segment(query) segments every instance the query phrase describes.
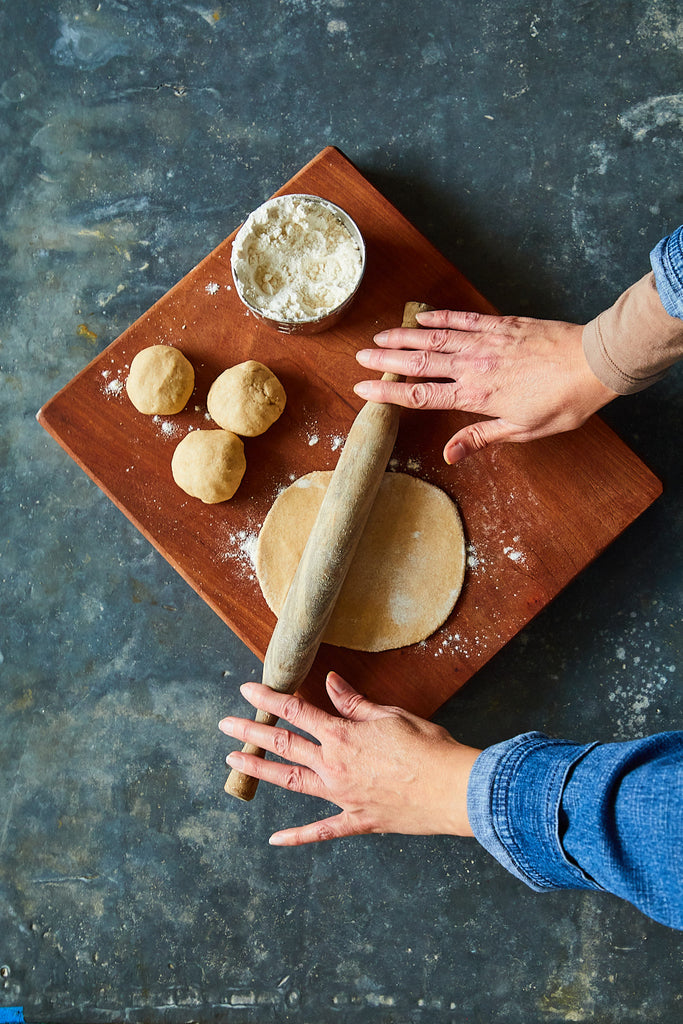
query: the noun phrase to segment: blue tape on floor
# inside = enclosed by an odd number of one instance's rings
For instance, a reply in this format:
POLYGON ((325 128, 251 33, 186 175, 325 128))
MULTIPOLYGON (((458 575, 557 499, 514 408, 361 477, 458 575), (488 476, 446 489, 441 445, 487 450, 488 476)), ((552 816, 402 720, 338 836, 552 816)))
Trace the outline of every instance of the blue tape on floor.
POLYGON ((0 1007, 0 1024, 25 1024, 23 1012, 23 1007, 0 1007))

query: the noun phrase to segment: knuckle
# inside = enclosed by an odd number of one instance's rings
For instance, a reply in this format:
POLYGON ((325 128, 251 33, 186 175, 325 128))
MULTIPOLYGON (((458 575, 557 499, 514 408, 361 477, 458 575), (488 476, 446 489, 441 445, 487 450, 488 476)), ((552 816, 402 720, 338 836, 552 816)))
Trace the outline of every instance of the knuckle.
POLYGON ((434 404, 434 390, 433 385, 429 382, 419 382, 409 386, 409 390, 408 395, 410 403, 413 407, 420 409, 428 409, 434 404))
POLYGON ((462 318, 462 322, 466 328, 474 328, 480 325, 483 318, 482 314, 472 311, 464 311, 462 318))
POLYGON ((284 781, 285 787, 290 791, 299 793, 303 792, 304 784, 304 779, 302 769, 298 766, 291 766, 288 770, 284 781))
POLYGON ((285 701, 282 707, 280 717, 292 723, 294 723, 300 717, 301 705, 301 700, 295 696, 289 696, 285 701))
POLYGON ((480 451, 487 447, 488 442, 485 433, 478 424, 475 424, 470 427, 469 434, 470 443, 475 451, 480 451))
POLYGON ((358 709, 363 703, 365 698, 360 694, 348 694, 341 703, 340 712, 346 717, 350 717, 354 715, 358 709))
POLYGON ((274 752, 281 757, 286 757, 291 748, 291 734, 287 729, 278 728, 274 730, 273 741, 274 752))
POLYGON ((429 356, 427 352, 419 350, 411 353, 407 361, 406 371, 409 376, 423 376, 428 372, 429 366, 429 356))
POLYGON ((335 837, 335 832, 329 825, 323 822, 317 824, 315 831, 317 837, 319 841, 324 841, 332 839, 335 837))
POLYGON ((452 338, 451 332, 447 329, 433 329, 428 332, 427 337, 427 343, 430 350, 434 352, 442 352, 447 349, 452 338))
POLYGON ((462 408, 462 399, 463 401, 462 389, 458 381, 455 381, 451 384, 446 386, 442 392, 444 398, 441 404, 443 408, 454 410, 462 408))

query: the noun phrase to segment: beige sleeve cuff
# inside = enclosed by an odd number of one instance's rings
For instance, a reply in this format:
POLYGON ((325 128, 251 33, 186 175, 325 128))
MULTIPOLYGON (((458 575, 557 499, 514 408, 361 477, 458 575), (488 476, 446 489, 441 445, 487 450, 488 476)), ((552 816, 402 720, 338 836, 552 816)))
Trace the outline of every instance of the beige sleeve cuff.
POLYGON ((683 320, 669 315, 663 307, 657 291, 653 272, 649 273, 624 292, 613 305, 583 328, 583 350, 592 372, 607 386, 619 394, 630 394, 644 389, 663 377, 667 369, 683 355, 683 320))

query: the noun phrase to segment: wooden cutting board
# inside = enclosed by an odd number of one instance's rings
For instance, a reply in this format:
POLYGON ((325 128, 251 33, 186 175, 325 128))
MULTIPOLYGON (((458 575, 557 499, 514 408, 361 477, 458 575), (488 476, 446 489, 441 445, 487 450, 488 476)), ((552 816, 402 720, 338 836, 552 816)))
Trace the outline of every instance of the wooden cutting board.
MULTIPOLYGON (((400 323, 405 300, 416 299, 438 307, 494 312, 493 307, 333 146, 322 151, 279 191, 312 193, 337 203, 355 219, 367 242, 367 271, 355 304, 338 325, 322 335, 280 335, 245 313, 231 284, 230 253, 234 232, 42 408, 37 419, 223 620, 262 659, 274 624, 254 576, 250 553, 263 520, 278 492, 304 473, 334 468, 345 436, 362 402, 352 393, 353 384, 368 375, 354 360, 355 351, 371 344, 374 332, 400 323), (184 494, 173 482, 169 463, 176 444, 192 428, 207 428, 206 397, 210 384, 225 368, 250 357, 266 363, 283 382, 289 400, 282 418, 261 437, 244 440, 248 470, 232 501, 210 507, 184 494), (197 387, 185 410, 176 416, 149 418, 131 406, 123 386, 132 357, 142 348, 162 342, 180 348, 195 366, 197 387)), ((495 447, 451 468, 440 456, 446 440, 471 417, 461 413, 403 411, 391 468, 416 475, 442 488, 459 504, 469 544, 469 566, 463 593, 449 621, 425 642, 395 651, 369 654, 322 645, 304 690, 314 701, 323 702, 323 674, 333 667, 376 701, 397 704, 424 716, 432 714, 661 494, 661 484, 636 456, 597 416, 576 432, 523 445, 495 447)), ((269 198, 254 191, 253 207, 269 198)))

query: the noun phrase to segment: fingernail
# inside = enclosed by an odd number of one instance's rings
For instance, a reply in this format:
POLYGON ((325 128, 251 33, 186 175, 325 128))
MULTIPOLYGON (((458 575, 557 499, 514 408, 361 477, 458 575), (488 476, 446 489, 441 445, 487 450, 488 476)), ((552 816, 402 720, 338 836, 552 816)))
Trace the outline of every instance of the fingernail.
POLYGON ((280 846, 284 845, 284 841, 282 836, 277 833, 272 835, 269 839, 269 844, 275 846, 280 846))
POLYGON ((360 397, 368 399, 370 395, 370 387, 368 382, 358 382, 354 387, 354 392, 360 397))
POLYGON ((227 717, 220 721, 218 726, 221 731, 228 734, 232 734, 233 724, 234 719, 231 717, 227 717))
POLYGON ((239 752, 231 752, 226 758, 226 762, 229 766, 240 770, 244 767, 245 761, 243 755, 239 752))
POLYGON ((327 675, 326 682, 329 689, 336 694, 340 694, 342 692, 342 688, 340 684, 339 678, 336 674, 331 672, 327 675))
POLYGON ((244 696, 250 692, 251 688, 255 683, 248 681, 240 685, 240 691, 244 696))
POLYGON ((457 443, 446 448, 444 454, 445 461, 450 465, 456 464, 466 456, 467 452, 464 446, 459 441, 457 443))
POLYGON ((388 330, 383 330, 375 335, 373 339, 376 343, 382 343, 386 341, 389 333, 388 330))

